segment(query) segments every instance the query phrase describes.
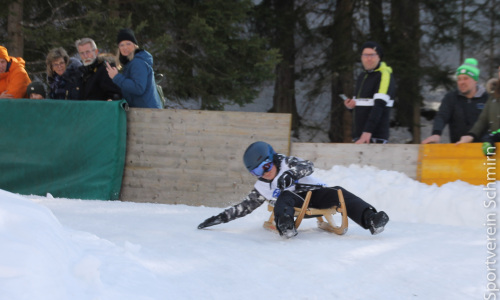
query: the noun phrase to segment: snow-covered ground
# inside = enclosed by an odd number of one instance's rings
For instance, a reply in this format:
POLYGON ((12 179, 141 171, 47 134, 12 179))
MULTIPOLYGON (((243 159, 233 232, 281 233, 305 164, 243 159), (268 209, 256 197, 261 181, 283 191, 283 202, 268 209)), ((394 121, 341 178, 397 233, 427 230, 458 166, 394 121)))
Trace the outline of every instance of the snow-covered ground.
POLYGON ((498 224, 498 199, 489 199, 493 192, 460 181, 446 184, 441 187, 425 185, 396 172, 357 166, 344 167, 336 166, 329 170, 317 170, 316 175, 331 185, 340 185, 360 196, 380 210, 386 211, 391 219, 383 233, 374 237, 351 221, 347 235, 339 236, 317 229, 314 220, 304 220, 295 238, 287 240, 261 228, 269 214, 264 206, 244 218, 199 231, 196 226, 205 219, 220 212, 223 208, 107 201, 93 201, 34 196, 21 196, 0 190, 0 299, 17 300, 67 300, 100 299, 104 300, 179 299, 316 299, 499 299, 498 291, 488 291, 499 287, 496 243, 498 224))

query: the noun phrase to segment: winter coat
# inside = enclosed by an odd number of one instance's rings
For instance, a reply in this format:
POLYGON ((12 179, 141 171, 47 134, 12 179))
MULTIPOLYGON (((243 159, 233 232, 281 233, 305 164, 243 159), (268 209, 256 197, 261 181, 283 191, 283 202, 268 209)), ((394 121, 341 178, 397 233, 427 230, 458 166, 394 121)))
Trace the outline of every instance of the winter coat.
POLYGON ((435 117, 434 121, 432 135, 441 135, 446 124, 449 124, 450 140, 453 144, 469 131, 477 120, 483 109, 488 98, 488 94, 483 86, 478 86, 477 91, 473 98, 468 99, 457 90, 455 90, 446 94, 442 101, 438 112, 435 117))
MULTIPOLYGON (((266 201, 274 202, 280 194, 280 190, 277 186, 278 178, 286 171, 290 171, 297 180, 298 183, 320 185, 324 185, 324 183, 317 179, 309 175, 313 174, 314 168, 313 163, 307 160, 301 160, 292 156, 288 157, 281 154, 276 154, 274 158, 274 163, 278 168, 278 175, 271 181, 261 178, 258 179, 254 186, 254 188, 240 203, 225 210, 219 215, 224 223, 239 218, 243 217, 249 214, 260 206, 266 201)), ((294 185, 286 190, 301 192, 305 190, 296 190, 294 185)))
POLYGON ((111 80, 106 69, 105 58, 101 56, 98 56, 95 62, 88 66, 82 66, 79 68, 82 73, 82 82, 79 100, 117 100, 122 99, 121 89, 111 80))
POLYGON ((491 132, 500 129, 500 97, 495 97, 493 93, 490 97, 486 103, 484 108, 479 116, 477 120, 471 129, 467 134, 473 136, 475 141, 480 141, 487 132, 491 132))
POLYGON ((80 68, 82 65, 80 61, 74 58, 70 58, 69 63, 65 71, 62 76, 61 76, 54 72, 53 76, 48 76, 48 82, 50 87, 49 98, 52 99, 78 100, 80 96, 80 89, 82 82, 82 74, 80 68))
POLYGON ((31 82, 31 81, 25 69, 25 61, 20 57, 16 58, 14 57, 10 57, 10 61, 8 62, 7 71, 0 74, 0 93, 3 93, 5 91, 10 94, 15 98, 26 98, 27 87, 31 82))
POLYGON ((375 69, 370 71, 364 71, 358 76, 355 89, 355 94, 353 98, 356 102, 354 110, 352 136, 355 140, 359 138, 363 132, 367 132, 371 133, 373 138, 388 140, 389 134, 390 112, 393 105, 395 93, 395 85, 392 73, 392 68, 387 66, 385 62, 380 62, 379 66, 375 69))
POLYGON ((123 61, 126 63, 121 73, 117 74, 113 79, 114 83, 119 86, 125 99, 130 107, 153 108, 162 108, 161 101, 155 83, 153 67, 153 56, 148 52, 141 49, 137 49, 132 60, 130 61, 123 61))

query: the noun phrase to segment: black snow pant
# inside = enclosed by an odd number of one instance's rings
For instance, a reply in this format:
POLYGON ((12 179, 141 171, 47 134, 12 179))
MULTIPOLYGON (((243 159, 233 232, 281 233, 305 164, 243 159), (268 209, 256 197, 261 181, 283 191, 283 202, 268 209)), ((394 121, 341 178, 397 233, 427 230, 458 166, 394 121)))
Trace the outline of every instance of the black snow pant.
MULTIPOLYGON (((368 230, 368 226, 365 223, 363 215, 368 210, 377 211, 372 206, 360 198, 341 187, 337 186, 333 187, 326 187, 317 189, 312 191, 312 195, 309 203, 309 207, 321 209, 330 208, 334 206, 339 206, 338 189, 342 190, 348 217, 363 228, 368 230)), ((307 191, 305 192, 296 193, 291 191, 283 191, 278 197, 274 207, 274 213, 276 222, 286 215, 294 217, 294 207, 302 207, 307 191)))

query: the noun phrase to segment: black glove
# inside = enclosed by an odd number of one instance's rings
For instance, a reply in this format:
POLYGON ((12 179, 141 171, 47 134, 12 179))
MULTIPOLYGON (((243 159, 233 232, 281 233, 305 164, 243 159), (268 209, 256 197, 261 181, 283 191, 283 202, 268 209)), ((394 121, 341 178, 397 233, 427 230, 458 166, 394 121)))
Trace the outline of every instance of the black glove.
POLYGON ((223 223, 222 219, 220 215, 216 215, 218 216, 213 216, 205 220, 205 221, 198 225, 198 229, 202 229, 208 227, 223 223))
POLYGON ((295 179, 291 171, 285 171, 278 179, 277 183, 277 187, 282 190, 283 190, 291 186, 293 183, 295 179))

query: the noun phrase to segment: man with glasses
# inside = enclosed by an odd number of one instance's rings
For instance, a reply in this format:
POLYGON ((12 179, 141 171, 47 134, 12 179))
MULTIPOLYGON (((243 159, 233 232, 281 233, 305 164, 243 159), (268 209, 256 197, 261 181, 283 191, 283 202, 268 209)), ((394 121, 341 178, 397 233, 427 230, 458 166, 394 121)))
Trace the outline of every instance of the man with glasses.
MULTIPOLYGON (((82 87, 80 91, 80 100, 117 100, 122 99, 121 89, 115 84, 113 82, 107 73, 104 56, 98 56, 99 52, 95 43, 91 38, 83 38, 76 41, 75 44, 83 64, 84 65, 80 67, 82 72, 82 87)), ((111 65, 115 65, 114 62, 110 62, 111 65)))
POLYGON ((477 60, 473 58, 467 58, 461 66, 459 66, 456 72, 457 80, 457 89, 447 93, 442 100, 437 114, 434 119, 432 135, 422 141, 422 144, 433 143, 439 143, 441 140, 441 136, 445 126, 448 125, 451 144, 459 141, 461 136, 466 134, 472 127, 477 120, 483 109, 488 98, 488 94, 484 86, 478 85, 478 81, 480 72, 477 60))
POLYGON ((244 198, 242 202, 225 210, 221 213, 207 219, 197 227, 200 229, 231 221, 244 216, 252 212, 266 201, 273 203, 276 226, 280 235, 289 238, 297 235, 293 217, 294 213, 294 207, 302 207, 306 193, 312 189, 312 195, 309 203, 309 207, 324 209, 339 205, 338 189, 342 190, 348 217, 365 229, 369 229, 372 234, 377 234, 382 232, 389 219, 385 212, 377 210, 357 196, 340 187, 328 187, 322 182, 310 175, 314 172, 313 162, 299 158, 276 153, 268 143, 258 141, 250 145, 244 153, 243 160, 248 171, 257 178, 252 191, 244 198))
POLYGON ((23 58, 9 56, 7 49, 0 45, 0 99, 4 99, 25 98, 27 87, 31 82, 31 81, 25 69, 25 62, 23 58))
POLYGON ((383 50, 376 42, 365 42, 361 48, 361 60, 364 70, 358 77, 356 83, 354 96, 345 100, 344 103, 347 108, 353 111, 353 128, 352 133, 353 141, 358 144, 373 143, 387 143, 389 138, 389 127, 391 107, 393 107, 395 91, 395 85, 392 74, 392 68, 387 66, 385 62, 381 61, 383 57, 383 50))

